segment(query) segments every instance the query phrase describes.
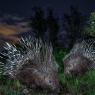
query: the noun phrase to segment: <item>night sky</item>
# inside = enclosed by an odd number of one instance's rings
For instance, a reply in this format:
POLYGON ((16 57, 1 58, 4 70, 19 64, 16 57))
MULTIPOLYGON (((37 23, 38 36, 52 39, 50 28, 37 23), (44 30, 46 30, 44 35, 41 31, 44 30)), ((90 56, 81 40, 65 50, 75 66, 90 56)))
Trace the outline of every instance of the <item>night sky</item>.
MULTIPOLYGON (((67 32, 64 31, 64 27, 62 26, 63 22, 63 19, 64 13, 68 13, 70 10, 70 6, 73 5, 76 7, 77 6, 80 11, 85 15, 87 16, 85 17, 90 16, 88 15, 92 12, 95 12, 95 0, 0 0, 1 1, 0 4, 0 32, 1 38, 10 39, 14 40, 15 39, 12 35, 18 34, 19 33, 23 34, 25 32, 24 36, 25 34, 26 36, 26 32, 29 31, 29 34, 31 30, 30 29, 28 26, 29 22, 27 21, 27 17, 30 17, 32 14, 32 8, 36 6, 41 7, 46 11, 44 12, 46 12, 48 8, 52 8, 54 12, 54 16, 60 17, 59 18, 60 30, 59 30, 60 32, 58 33, 64 33, 59 35, 61 35, 61 37, 60 38, 63 43, 64 38, 65 40, 66 35, 63 35, 67 32)), ((65 44, 64 42, 63 44, 65 44)))
POLYGON ((53 8, 56 15, 61 16, 65 13, 63 12, 68 12, 68 11, 70 7, 70 5, 74 5, 79 7, 79 8, 83 13, 88 14, 91 12, 95 11, 95 0, 0 0, 1 1, 0 4, 0 12, 2 13, 13 14, 17 14, 23 16, 28 16, 32 14, 32 10, 31 12, 33 6, 40 6, 44 8, 45 11, 48 7, 49 7, 53 8))

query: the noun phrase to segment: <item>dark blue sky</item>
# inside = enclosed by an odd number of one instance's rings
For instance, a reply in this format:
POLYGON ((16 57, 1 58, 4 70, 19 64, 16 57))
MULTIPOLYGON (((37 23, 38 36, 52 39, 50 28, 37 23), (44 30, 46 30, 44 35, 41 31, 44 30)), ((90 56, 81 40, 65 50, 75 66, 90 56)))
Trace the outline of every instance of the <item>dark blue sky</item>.
POLYGON ((63 15, 64 12, 68 12, 70 5, 74 5, 79 6, 79 9, 83 12, 87 14, 90 12, 95 11, 95 0, 0 0, 1 1, 0 4, 0 11, 4 13, 15 14, 15 13, 23 16, 27 16, 33 13, 31 11, 33 6, 40 6, 44 8, 45 9, 47 9, 47 7, 52 7, 54 10, 55 14, 58 14, 59 16, 63 15))

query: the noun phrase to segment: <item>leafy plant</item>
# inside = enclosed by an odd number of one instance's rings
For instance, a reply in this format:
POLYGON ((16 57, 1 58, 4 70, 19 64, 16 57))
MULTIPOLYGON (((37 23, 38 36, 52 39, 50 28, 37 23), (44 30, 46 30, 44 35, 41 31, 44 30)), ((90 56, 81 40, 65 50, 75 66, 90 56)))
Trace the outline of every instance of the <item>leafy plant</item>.
POLYGON ((92 12, 90 15, 90 16, 87 22, 87 26, 85 28, 85 33, 89 34, 91 36, 95 37, 95 12, 92 12))

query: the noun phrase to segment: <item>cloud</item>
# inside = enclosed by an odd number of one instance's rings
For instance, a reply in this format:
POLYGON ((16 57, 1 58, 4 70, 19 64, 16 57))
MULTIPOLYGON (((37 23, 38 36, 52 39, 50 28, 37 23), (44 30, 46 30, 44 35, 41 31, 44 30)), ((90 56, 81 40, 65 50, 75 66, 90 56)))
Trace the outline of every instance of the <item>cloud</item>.
POLYGON ((5 35, 5 36, 17 34, 21 32, 25 32, 30 30, 30 28, 28 26, 28 21, 25 21, 24 18, 17 17, 15 16, 7 15, 3 17, 0 17, 1 20, 2 18, 2 21, 0 21, 0 35, 5 35))
POLYGON ((6 35, 4 36, 12 35, 16 34, 16 33, 21 31, 23 29, 15 26, 9 25, 0 25, 0 35, 6 35))
POLYGON ((23 17, 24 18, 10 15, 7 15, 5 16, 0 17, 0 38, 9 39, 10 40, 17 41, 18 39, 16 36, 17 34, 30 31, 30 29, 28 25, 29 21, 28 23, 28 20, 23 17))

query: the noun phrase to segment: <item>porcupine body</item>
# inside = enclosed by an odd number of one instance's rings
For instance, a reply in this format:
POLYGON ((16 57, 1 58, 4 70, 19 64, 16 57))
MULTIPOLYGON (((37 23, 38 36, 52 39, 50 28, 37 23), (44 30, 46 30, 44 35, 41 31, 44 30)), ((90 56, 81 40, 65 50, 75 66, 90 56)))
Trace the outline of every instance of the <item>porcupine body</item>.
POLYGON ((6 52, 7 53, 1 53, 1 55, 6 56, 8 57, 5 63, 3 62, 1 62, 2 70, 1 68, 1 73, 10 77, 11 78, 20 80, 22 83, 29 87, 34 88, 40 87, 42 89, 49 89, 51 91, 57 91, 59 88, 59 83, 57 74, 58 66, 54 58, 52 53, 53 51, 52 46, 49 44, 47 44, 40 39, 33 38, 29 36, 28 38, 24 38, 22 37, 19 42, 20 45, 18 49, 16 46, 16 45, 11 44, 7 42, 5 43, 4 48, 6 52))
POLYGON ((72 75, 77 76, 81 75, 87 71, 91 69, 95 69, 95 39, 94 38, 92 39, 88 39, 77 42, 75 44, 71 50, 69 54, 68 53, 64 59, 63 58, 64 68, 64 73, 67 75, 72 75))

